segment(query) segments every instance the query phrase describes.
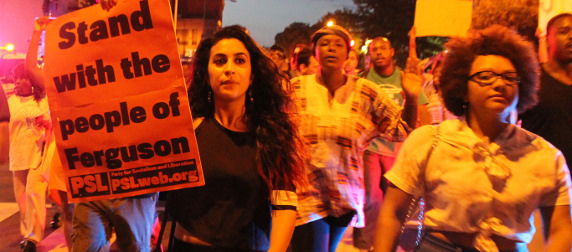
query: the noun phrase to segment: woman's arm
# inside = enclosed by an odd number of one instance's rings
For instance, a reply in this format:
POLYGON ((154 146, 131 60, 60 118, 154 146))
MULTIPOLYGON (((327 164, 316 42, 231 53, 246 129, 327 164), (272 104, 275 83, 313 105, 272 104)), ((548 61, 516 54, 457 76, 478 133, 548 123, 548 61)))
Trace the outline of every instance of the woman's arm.
POLYGON ((572 251, 572 221, 570 205, 556 205, 558 206, 544 207, 540 208, 544 226, 544 231, 548 247, 547 251, 572 251))
POLYGON ((282 252, 286 251, 289 245, 292 235, 294 231, 296 218, 296 210, 272 210, 272 226, 270 240, 270 248, 267 252, 282 252))
POLYGON ((30 42, 26 56, 25 63, 26 68, 32 81, 38 85, 43 90, 45 90, 44 76, 44 72, 42 68, 38 67, 37 61, 38 57, 38 49, 42 32, 44 31, 47 24, 50 20, 50 17, 46 16, 35 18, 34 25, 34 30, 30 42))
POLYGON ((2 86, 2 84, 0 84, 0 122, 5 122, 9 121, 10 117, 9 107, 8 106, 7 97, 2 86))
POLYGON ((379 214, 374 241, 374 252, 386 252, 395 251, 398 245, 401 233, 401 229, 407 214, 409 210, 409 206, 413 198, 414 197, 391 184, 385 197, 379 214))

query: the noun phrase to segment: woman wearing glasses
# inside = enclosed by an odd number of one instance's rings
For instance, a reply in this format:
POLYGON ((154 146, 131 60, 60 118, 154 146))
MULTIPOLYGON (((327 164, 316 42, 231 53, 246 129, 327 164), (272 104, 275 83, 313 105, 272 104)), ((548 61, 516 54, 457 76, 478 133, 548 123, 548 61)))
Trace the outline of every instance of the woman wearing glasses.
POLYGON ((415 251, 526 251, 526 244, 531 241, 535 231, 533 224, 533 210, 540 208, 548 245, 548 251, 572 251, 572 223, 570 209, 571 182, 569 172, 561 152, 540 137, 513 125, 514 113, 521 113, 535 105, 539 73, 537 60, 532 45, 513 31, 501 26, 493 26, 464 38, 453 39, 448 43, 440 79, 445 106, 461 119, 447 120, 436 126, 424 126, 413 132, 405 142, 392 169, 385 176, 392 184, 387 193, 380 215, 376 236, 375 251, 392 251, 396 248, 403 221, 409 212, 409 205, 413 198, 423 197, 425 202, 423 225, 425 233, 415 251))

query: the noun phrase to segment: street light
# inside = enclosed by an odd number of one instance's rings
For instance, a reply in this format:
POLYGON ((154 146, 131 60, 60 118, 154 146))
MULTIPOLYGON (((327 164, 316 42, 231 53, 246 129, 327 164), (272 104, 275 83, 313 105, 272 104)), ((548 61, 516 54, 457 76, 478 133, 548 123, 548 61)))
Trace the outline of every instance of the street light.
POLYGON ((9 52, 14 51, 15 47, 14 44, 10 43, 9 43, 4 47, 6 47, 6 51, 7 51, 9 52))
POLYGON ((7 51, 5 52, 10 52, 14 51, 15 47, 14 44, 10 43, 7 43, 4 47, 0 47, 0 50, 7 51))
POLYGON ((327 26, 333 26, 334 25, 334 21, 331 20, 327 22, 327 26))
POLYGON ((1 47, 0 46, 0 51, 4 51, 0 57, 0 59, 3 59, 6 54, 9 53, 13 53, 15 48, 14 44, 10 43, 7 43, 5 46, 1 47))

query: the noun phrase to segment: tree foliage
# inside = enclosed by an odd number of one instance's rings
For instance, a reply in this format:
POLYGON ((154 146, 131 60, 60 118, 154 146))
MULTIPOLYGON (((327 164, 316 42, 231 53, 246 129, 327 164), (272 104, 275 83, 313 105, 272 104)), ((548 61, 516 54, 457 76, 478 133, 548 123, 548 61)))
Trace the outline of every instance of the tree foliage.
POLYGON ((473 7, 472 28, 475 29, 482 29, 494 24, 498 24, 512 28, 518 31, 521 35, 526 36, 530 41, 535 41, 535 34, 538 23, 538 14, 539 0, 477 0, 474 9, 473 7))
MULTIPOLYGON (((338 10, 332 13, 327 13, 315 24, 311 25, 303 23, 293 23, 275 36, 275 41, 289 52, 298 44, 309 44, 311 33, 322 27, 330 20, 335 20, 335 23, 348 29, 358 45, 363 45, 363 40, 383 36, 389 39, 395 49, 395 59, 397 65, 403 67, 408 55, 409 38, 408 34, 414 22, 416 0, 353 0, 356 6, 356 10, 346 9, 338 10)), ((520 33, 532 41, 536 41, 535 35, 538 19, 538 12, 539 0, 474 0, 473 14, 471 28, 476 29, 482 29, 494 24, 499 24, 516 29, 520 33)), ((418 57, 423 58, 432 56, 442 50, 447 38, 441 37, 423 37, 416 40, 418 57)))
POLYGON ((357 25, 357 20, 358 18, 352 10, 348 9, 343 9, 341 10, 337 10, 332 13, 330 12, 324 15, 319 21, 312 25, 306 23, 296 22, 292 23, 281 32, 275 36, 275 43, 286 50, 286 54, 290 54, 297 44, 303 44, 310 45, 310 39, 312 34, 319 29, 326 25, 327 21, 333 20, 337 24, 348 29, 352 33, 352 37, 361 38, 361 34, 354 32, 357 25))
POLYGON ((360 28, 361 23, 359 21, 359 16, 355 12, 350 9, 345 8, 341 10, 337 10, 332 13, 330 12, 324 15, 317 23, 312 26, 316 30, 321 28, 325 26, 329 20, 334 21, 335 24, 341 26, 345 28, 349 31, 351 35, 353 40, 354 40, 357 46, 363 43, 363 35, 360 28))
POLYGON ((286 56, 290 54, 297 44, 309 44, 311 35, 316 31, 316 28, 311 27, 309 24, 305 23, 298 22, 294 22, 287 27, 281 32, 275 36, 275 44, 281 46, 285 51, 286 56))
MULTIPOLYGON (((364 36, 370 39, 380 36, 386 37, 391 41, 395 51, 395 58, 397 65, 404 66, 408 53, 409 38, 408 34, 413 25, 414 19, 416 0, 354 0, 356 7, 356 13, 359 18, 358 26, 364 36)), ((422 47, 422 42, 417 45, 422 47)))

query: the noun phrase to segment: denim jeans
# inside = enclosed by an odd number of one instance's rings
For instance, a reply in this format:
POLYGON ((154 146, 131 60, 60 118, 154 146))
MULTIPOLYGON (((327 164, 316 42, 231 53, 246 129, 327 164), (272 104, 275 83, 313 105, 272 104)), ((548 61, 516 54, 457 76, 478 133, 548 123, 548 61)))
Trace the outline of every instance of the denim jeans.
POLYGON ((353 211, 338 217, 328 216, 324 218, 311 222, 296 227, 290 245, 292 252, 335 252, 336 249, 347 227, 356 213, 353 211))
POLYGON ((137 196, 124 198, 100 200, 76 203, 73 214, 72 251, 77 252, 92 252, 109 251, 110 245, 109 240, 114 230, 117 238, 116 243, 121 251, 129 251, 148 252, 151 250, 150 243, 152 228, 155 220, 155 207, 158 195, 154 193, 137 196))

